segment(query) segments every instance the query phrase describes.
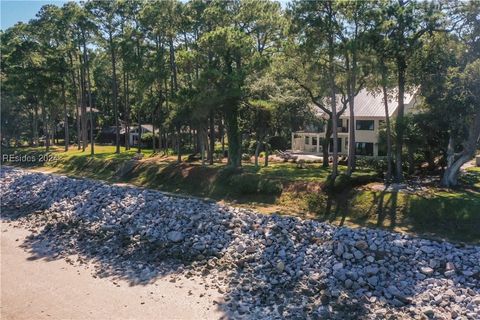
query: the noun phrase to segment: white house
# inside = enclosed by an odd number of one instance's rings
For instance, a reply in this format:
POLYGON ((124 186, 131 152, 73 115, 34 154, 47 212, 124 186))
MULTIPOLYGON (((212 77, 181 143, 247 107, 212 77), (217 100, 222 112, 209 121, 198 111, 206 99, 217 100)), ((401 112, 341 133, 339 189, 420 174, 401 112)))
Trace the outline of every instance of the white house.
MULTIPOLYGON (((364 89, 355 97, 355 128, 356 154, 363 156, 383 156, 383 150, 379 150, 379 129, 385 120, 385 109, 383 99, 383 95, 379 93, 371 93, 364 89)), ((325 138, 325 126, 322 128, 316 128, 309 126, 303 131, 299 131, 292 133, 292 151, 297 152, 318 153, 322 153, 322 145, 320 140, 325 138)), ((340 155, 348 155, 348 150, 349 110, 348 106, 338 120, 338 151, 340 155)), ((412 113, 418 104, 418 97, 414 94, 405 94, 404 100, 405 106, 405 113, 412 113)), ((389 99, 389 116, 394 119, 397 115, 398 103, 397 99, 389 99)), ((317 107, 315 107, 319 117, 326 119, 327 115, 317 107)), ((331 139, 329 152, 332 152, 333 141, 331 139)), ((336 105, 340 108, 339 104, 336 105)))
MULTIPOLYGON (((134 146, 138 145, 139 137, 139 133, 138 126, 131 126, 130 128, 129 141, 130 146, 134 146)), ((140 133, 140 137, 144 134, 149 132, 153 132, 153 125, 151 124, 142 124, 141 127, 140 133)), ((122 128, 121 133, 121 134, 125 134, 125 128, 122 128)))

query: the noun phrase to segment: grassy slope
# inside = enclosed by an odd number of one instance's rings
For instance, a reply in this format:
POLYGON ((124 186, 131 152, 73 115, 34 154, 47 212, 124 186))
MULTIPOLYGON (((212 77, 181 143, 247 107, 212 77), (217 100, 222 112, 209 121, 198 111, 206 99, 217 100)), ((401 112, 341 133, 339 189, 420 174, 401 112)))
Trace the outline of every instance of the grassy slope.
MULTIPOLYGON (((317 164, 310 164, 304 169, 298 169, 294 163, 273 163, 268 167, 255 168, 252 164, 244 164, 243 175, 254 176, 262 180, 275 181, 284 185, 282 194, 251 193, 243 194, 238 191, 238 185, 229 182, 223 172, 224 164, 217 163, 212 166, 203 166, 198 163, 187 163, 177 164, 174 157, 152 156, 152 150, 143 150, 145 157, 123 176, 118 175, 118 170, 135 155, 135 150, 125 151, 117 155, 110 146, 97 146, 95 158, 90 158, 88 149, 85 153, 74 149, 66 153, 60 148, 56 148, 51 154, 57 161, 32 164, 21 164, 47 171, 67 174, 72 176, 98 179, 110 182, 130 183, 139 186, 233 202, 241 206, 251 207, 267 213, 285 213, 329 221, 335 224, 344 225, 378 227, 401 231, 416 233, 454 240, 473 242, 480 242, 480 195, 478 191, 480 184, 480 169, 471 167, 466 183, 472 186, 471 190, 461 189, 453 191, 434 189, 418 194, 412 194, 375 191, 364 188, 347 191, 331 197, 320 191, 330 171, 317 164)), ((374 176, 373 172, 359 169, 354 178, 370 178, 374 176)), ((39 149, 22 149, 21 153, 40 154, 44 152, 39 149)))

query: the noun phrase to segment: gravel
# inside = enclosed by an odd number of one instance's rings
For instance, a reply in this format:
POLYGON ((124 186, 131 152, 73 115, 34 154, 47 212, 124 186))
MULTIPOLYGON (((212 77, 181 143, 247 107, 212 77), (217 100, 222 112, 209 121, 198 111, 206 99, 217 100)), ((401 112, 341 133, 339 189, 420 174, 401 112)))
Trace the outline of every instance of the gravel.
POLYGON ((173 283, 179 274, 189 277, 202 276, 206 288, 215 288, 225 297, 219 306, 233 318, 299 319, 310 318, 355 319, 415 318, 456 319, 480 319, 480 246, 431 241, 408 235, 373 229, 337 227, 316 221, 276 215, 267 216, 254 211, 226 206, 193 198, 175 197, 158 191, 116 186, 90 180, 82 180, 3 167, 0 171, 2 218, 31 229, 32 235, 22 244, 34 254, 54 259, 78 257, 74 264, 93 264, 93 276, 129 279, 134 284, 154 281, 159 276, 171 277, 173 283))

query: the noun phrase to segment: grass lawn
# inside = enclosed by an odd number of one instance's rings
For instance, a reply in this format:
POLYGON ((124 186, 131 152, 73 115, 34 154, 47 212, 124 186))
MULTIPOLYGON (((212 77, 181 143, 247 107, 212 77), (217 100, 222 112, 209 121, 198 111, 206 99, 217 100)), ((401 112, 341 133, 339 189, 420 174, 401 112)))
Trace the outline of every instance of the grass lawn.
MULTIPOLYGON (((454 190, 445 190, 434 188, 422 193, 387 192, 371 190, 367 187, 352 188, 332 195, 320 191, 330 172, 319 164, 309 164, 303 169, 292 163, 272 163, 267 167, 255 167, 252 163, 244 162, 242 174, 236 176, 228 172, 224 163, 216 163, 212 166, 203 166, 199 163, 176 163, 176 156, 153 155, 152 150, 141 150, 144 155, 143 160, 136 162, 130 161, 136 152, 136 148, 125 152, 123 147, 120 154, 115 154, 113 146, 95 146, 95 156, 91 158, 89 149, 83 152, 74 148, 65 153, 62 147, 53 147, 50 153, 52 161, 20 164, 38 170, 102 180, 114 183, 125 183, 177 193, 211 198, 216 200, 256 209, 267 214, 274 213, 294 215, 323 220, 339 225, 378 227, 397 231, 415 233, 438 238, 478 243, 480 239, 480 168, 468 168, 468 174, 462 177, 462 182, 471 187, 454 190)), ((374 171, 360 168, 348 183, 366 184, 377 177, 374 171)), ((39 155, 44 154, 44 148, 22 148, 17 151, 21 154, 39 155)), ((340 171, 347 169, 341 166, 340 171)), ((11 150, 3 151, 8 154, 11 150)))

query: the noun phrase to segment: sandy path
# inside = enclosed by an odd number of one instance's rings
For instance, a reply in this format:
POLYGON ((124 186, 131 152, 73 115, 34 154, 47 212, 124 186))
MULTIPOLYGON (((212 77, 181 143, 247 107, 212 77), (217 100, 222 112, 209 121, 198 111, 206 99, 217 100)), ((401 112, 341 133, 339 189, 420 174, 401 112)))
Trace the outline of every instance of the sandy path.
POLYGON ((16 228, 8 223, 1 222, 1 319, 131 319, 217 319, 222 317, 223 313, 214 300, 221 301, 217 291, 207 291, 200 283, 184 279, 172 283, 166 278, 158 278, 154 284, 130 286, 126 281, 117 281, 115 285, 112 280, 93 277, 88 269, 70 265, 64 259, 48 261, 44 259, 30 260, 31 255, 19 246, 30 232, 20 228, 16 228))

